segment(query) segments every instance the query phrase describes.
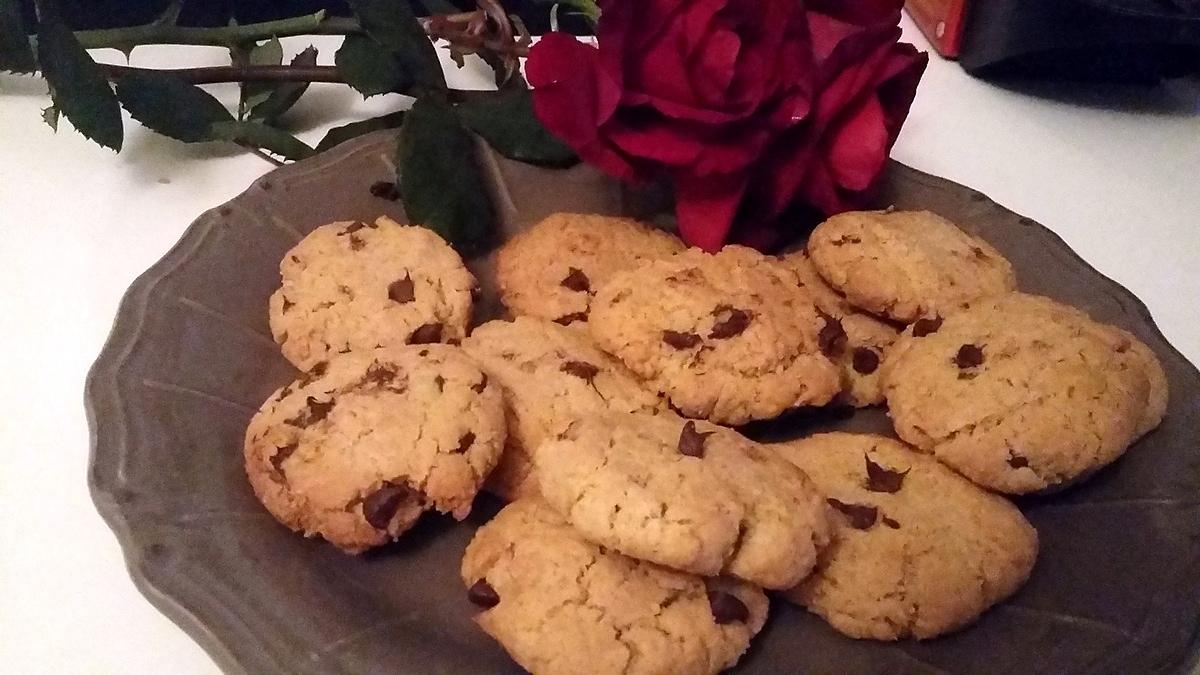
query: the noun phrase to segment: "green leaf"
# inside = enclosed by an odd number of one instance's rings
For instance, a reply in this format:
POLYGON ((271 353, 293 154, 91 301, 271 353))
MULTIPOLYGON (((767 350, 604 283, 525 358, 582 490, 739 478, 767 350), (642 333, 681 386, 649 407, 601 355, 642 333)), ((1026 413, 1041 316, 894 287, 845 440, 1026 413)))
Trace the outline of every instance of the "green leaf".
POLYGON ((191 85, 173 76, 150 72, 137 72, 121 76, 117 81, 117 93, 122 103, 134 119, 156 132, 189 143, 213 140, 212 128, 214 124, 234 121, 233 117, 219 101, 197 86, 191 85))
POLYGON ((185 83, 174 76, 151 72, 137 72, 121 76, 117 82, 117 89, 121 102, 135 119, 156 132, 185 142, 226 141, 264 149, 288 159, 301 159, 313 154, 313 150, 288 133, 258 122, 239 121, 216 99, 199 87, 185 83))
MULTIPOLYGON (((308 88, 308 82, 291 82, 278 85, 272 90, 267 98, 250 110, 250 118, 272 124, 281 116, 295 105, 308 88)), ((311 66, 316 65, 318 52, 315 46, 309 46, 294 57, 289 64, 293 66, 311 66)))
POLYGON ((52 6, 47 3, 43 8, 42 18, 38 31, 38 58, 44 75, 49 84, 54 105, 84 136, 106 147, 119 151, 123 140, 123 129, 119 103, 102 70, 82 47, 71 30, 62 21, 52 6))
POLYGON ((52 105, 42 110, 42 119, 53 131, 57 132, 58 128, 59 112, 57 108, 52 105))
POLYGON ((360 34, 352 34, 347 37, 335 56, 335 64, 341 74, 349 84, 366 98, 382 93, 407 91, 412 86, 412 79, 395 57, 371 38, 360 34))
POLYGON ((379 130, 400 127, 406 114, 402 110, 381 116, 351 123, 331 129, 317 146, 316 151, 322 152, 361 135, 379 130))
POLYGON ((477 133, 501 154, 512 159, 535 164, 562 167, 578 163, 578 158, 572 150, 548 132, 537 119, 532 106, 532 98, 529 90, 514 89, 493 97, 470 100, 457 106, 458 113, 468 128, 477 133))
MULTIPOLYGON (((244 117, 249 111, 269 98, 275 86, 269 82, 244 82, 241 87, 241 97, 239 105, 239 118, 244 117)), ((250 49, 247 58, 248 65, 281 65, 283 58, 282 46, 278 38, 274 37, 272 39, 256 45, 250 49)))
POLYGON ((36 71, 37 63, 30 47, 28 35, 22 21, 20 1, 16 0, 0 0, 0 71, 7 71, 19 73, 31 73, 36 71))
POLYGON ((231 121, 216 122, 212 127, 213 140, 224 140, 263 149, 290 160, 299 160, 314 155, 313 149, 287 132, 258 122, 248 121, 231 121))
POLYGON ((595 0, 533 0, 540 4, 546 4, 561 5, 575 10, 578 14, 582 15, 594 26, 597 22, 600 16, 600 10, 595 0))
POLYGON ((400 188, 406 213, 412 222, 422 224, 438 233, 466 256, 484 250, 490 242, 493 228, 493 212, 483 176, 476 159, 476 149, 473 137, 461 124, 449 104, 434 98, 420 98, 406 116, 398 143, 397 161, 400 177, 400 188))
POLYGON ((380 45, 395 56, 405 71, 411 74, 416 84, 441 90, 447 89, 444 74, 434 46, 425 33, 407 0, 349 0, 348 4, 357 16, 364 31, 380 45))

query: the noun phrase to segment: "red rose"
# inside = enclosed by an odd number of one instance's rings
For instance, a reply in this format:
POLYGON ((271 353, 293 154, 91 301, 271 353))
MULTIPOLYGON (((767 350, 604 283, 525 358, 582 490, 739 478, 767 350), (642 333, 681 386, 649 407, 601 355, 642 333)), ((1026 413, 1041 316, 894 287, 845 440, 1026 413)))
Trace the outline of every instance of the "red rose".
MULTIPOLYGON (((665 173, 675 185, 679 228, 686 242, 712 251, 728 240, 736 216, 750 214, 742 204, 747 193, 764 202, 752 210, 773 219, 797 194, 826 209, 830 190, 848 202, 876 179, 906 112, 924 62, 911 47, 895 51, 900 0, 858 0, 811 2, 792 0, 602 0, 597 49, 558 32, 547 35, 533 47, 526 67, 538 118, 589 162, 624 180, 639 181, 665 173)), ((762 234, 744 226, 745 234, 762 234)))

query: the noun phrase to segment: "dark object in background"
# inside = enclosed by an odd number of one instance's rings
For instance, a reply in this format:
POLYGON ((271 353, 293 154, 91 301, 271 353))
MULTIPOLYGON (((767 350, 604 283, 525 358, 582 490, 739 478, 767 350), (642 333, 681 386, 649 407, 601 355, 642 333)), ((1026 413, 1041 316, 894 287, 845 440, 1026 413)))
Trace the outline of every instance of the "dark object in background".
MULTIPOLYGON (((984 78, 1064 79, 1097 82, 1153 83, 1166 79, 1200 72, 1200 0, 971 0, 966 3, 966 18, 958 57, 965 71, 984 78)), ((922 27, 936 40, 937 23, 922 27)), ((918 6, 947 3, 909 1, 918 6)))
MULTIPOLYGON (((231 18, 242 24, 273 20, 309 14, 323 9, 334 15, 349 15, 349 9, 345 0, 186 0, 179 18, 181 26, 225 26, 231 18)), ((77 30, 121 27, 150 23, 170 4, 170 0, 58 0, 68 24, 77 30)), ((549 29, 549 15, 551 4, 543 0, 501 0, 508 13, 519 15, 532 33, 541 34, 549 29)), ((564 9, 559 16, 565 29, 577 33, 587 31, 587 24, 564 9)), ((34 0, 20 0, 28 26, 33 24, 34 0)), ((465 10, 475 9, 474 0, 446 0, 451 4, 465 10)), ((429 14, 420 0, 409 0, 418 15, 429 14)))

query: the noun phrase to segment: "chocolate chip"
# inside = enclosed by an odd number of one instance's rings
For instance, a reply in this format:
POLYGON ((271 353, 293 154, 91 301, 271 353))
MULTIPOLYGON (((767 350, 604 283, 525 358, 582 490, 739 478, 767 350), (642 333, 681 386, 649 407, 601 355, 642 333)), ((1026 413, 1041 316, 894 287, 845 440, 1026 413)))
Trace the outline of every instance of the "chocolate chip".
POLYGON ((379 181, 372 184, 369 189, 370 194, 378 198, 394 201, 400 198, 400 193, 396 183, 391 181, 379 181))
POLYGON ((567 326, 575 322, 583 322, 588 320, 588 314, 587 310, 582 312, 579 312, 567 314, 554 319, 554 322, 564 326, 567 326))
POLYGON ((300 379, 298 384, 301 388, 307 386, 310 384, 316 379, 322 376, 326 373, 328 366, 328 361, 320 361, 313 366, 309 371, 303 374, 300 379))
POLYGON ((1030 465, 1028 459, 1022 456, 1010 453, 1010 457, 1007 461, 1010 467, 1016 469, 1029 467, 1030 465))
POLYGON ((718 626, 736 622, 745 623, 749 618, 749 611, 746 605, 735 595, 723 591, 709 590, 707 595, 713 617, 718 626))
POLYGON ((900 525, 897 521, 885 516, 881 518, 881 522, 888 527, 892 529, 900 529, 900 525))
POLYGON ((500 598, 495 589, 484 579, 480 579, 471 586, 468 591, 468 600, 475 605, 489 609, 499 604, 500 598))
POLYGON ((848 244, 856 244, 861 243, 861 238, 851 235, 844 235, 838 239, 831 241, 831 244, 839 247, 848 244))
POLYGON ((828 498, 827 503, 834 508, 848 517, 850 526, 856 529, 866 530, 872 527, 876 522, 878 515, 878 507, 867 505, 851 504, 845 503, 833 498, 828 498))
POLYGON ((978 259, 983 260, 989 259, 989 256, 984 252, 982 248, 978 247, 973 247, 972 250, 973 255, 978 259))
POLYGON ((283 387, 279 392, 275 399, 276 402, 282 401, 285 398, 292 393, 292 385, 288 384, 283 387))
POLYGON ((913 325, 912 333, 914 337, 923 337, 937 332, 942 325, 944 319, 940 315, 936 315, 932 318, 922 318, 917 320, 913 325))
POLYGON ((295 303, 291 301, 284 295, 282 303, 282 313, 286 313, 293 307, 295 303))
POLYGON ((434 380, 435 385, 438 389, 439 393, 444 391, 445 380, 443 376, 437 375, 434 380))
POLYGON ((586 292, 590 291, 590 281, 586 274, 580 269, 573 267, 569 267, 568 275, 560 282, 560 285, 576 292, 586 292))
POLYGON ((453 451, 454 453, 461 454, 466 452, 472 445, 476 439, 476 435, 472 432, 468 432, 460 437, 459 444, 453 451))
POLYGON ((984 355, 981 347, 972 344, 965 344, 960 347, 957 353, 954 360, 957 366, 962 369, 970 368, 978 366, 982 364, 984 360, 984 355))
POLYGON ((419 327, 413 332, 408 341, 409 344, 427 344, 439 342, 442 336, 443 326, 441 323, 428 323, 419 327))
POLYGON ((350 287, 343 285, 337 285, 338 292, 348 297, 348 299, 353 300, 355 296, 354 292, 350 287))
POLYGON ((304 428, 325 418, 335 405, 333 400, 322 402, 309 395, 306 402, 306 408, 299 413, 296 417, 286 420, 285 423, 294 426, 304 428))
POLYGON ((484 373, 480 382, 476 384, 471 387, 474 392, 478 393, 482 393, 486 388, 488 384, 488 377, 486 373, 484 373))
POLYGON ((391 385, 395 380, 397 376, 397 371, 394 366, 376 363, 373 363, 368 369, 362 381, 363 384, 373 383, 379 386, 391 385))
POLYGON ((855 371, 861 374, 868 375, 874 373, 878 368, 880 361, 879 356, 874 349, 867 347, 856 347, 853 351, 852 360, 852 364, 855 371))
POLYGON ((362 250, 365 246, 365 241, 356 235, 350 235, 349 240, 349 244, 351 249, 355 251, 362 250))
POLYGON ((363 499, 362 506, 363 516, 372 527, 382 530, 386 530, 391 520, 395 515, 402 503, 412 492, 407 485, 387 481, 381 487, 363 499))
POLYGON ((389 284, 388 289, 388 296, 390 300, 402 304, 411 302, 415 300, 415 287, 413 282, 409 273, 406 273, 405 277, 389 284))
POLYGON ((867 472, 867 481, 866 488, 872 492, 895 493, 901 489, 903 481, 909 471, 899 472, 886 468, 874 462, 864 454, 867 472))
POLYGON ((676 349, 689 349, 699 344, 702 340, 701 336, 697 334, 689 332, 680 332, 669 330, 664 330, 662 334, 662 341, 676 349))
POLYGON ((599 368, 590 363, 579 361, 568 361, 561 364, 560 371, 582 379, 591 384, 593 379, 599 372, 599 368))
POLYGON ((293 263, 299 264, 301 261, 299 257, 295 255, 291 255, 290 258, 291 259, 293 263))
POLYGON ((847 336, 840 320, 819 309, 817 311, 823 321, 824 325, 818 334, 818 345, 821 352, 828 357, 835 357, 841 354, 846 346, 847 336))
POLYGON ((704 447, 707 437, 716 432, 698 432, 694 422, 688 420, 683 427, 679 437, 677 446, 680 453, 686 456, 700 458, 704 456, 705 452, 704 447))
POLYGON ((720 305, 712 313, 718 319, 709 335, 709 339, 726 339, 734 337, 745 331, 751 322, 752 316, 748 311, 733 308, 727 305, 720 305))
POLYGON ((282 463, 295 452, 298 446, 295 442, 288 445, 276 448, 275 454, 270 458, 270 462, 276 473, 281 477, 283 476, 282 463))
POLYGON ((360 221, 356 221, 348 226, 340 232, 338 236, 350 235, 368 226, 360 221))

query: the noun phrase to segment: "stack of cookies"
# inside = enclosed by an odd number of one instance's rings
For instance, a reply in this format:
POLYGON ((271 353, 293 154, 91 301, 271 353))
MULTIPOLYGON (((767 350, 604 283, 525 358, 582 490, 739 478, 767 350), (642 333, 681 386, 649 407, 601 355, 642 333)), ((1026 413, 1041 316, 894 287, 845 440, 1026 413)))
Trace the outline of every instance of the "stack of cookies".
POLYGON ((805 250, 775 258, 735 245, 709 255, 634 220, 571 214, 555 214, 506 243, 496 254, 495 285, 510 318, 471 326, 474 278, 454 251, 430 231, 391 222, 340 223, 317 228, 280 263, 283 284, 270 301, 270 327, 285 356, 306 374, 274 393, 250 423, 245 444, 246 469, 257 496, 282 524, 353 553, 397 539, 428 509, 464 518, 482 488, 510 502, 469 544, 460 570, 480 626, 532 673, 714 673, 734 665, 767 620, 767 590, 804 606, 850 637, 886 640, 933 637, 963 627, 1020 587, 1032 571, 1038 545, 1035 530, 1002 494, 1044 493, 1086 478, 1159 423, 1166 407, 1166 380, 1153 354, 1133 336, 1045 298, 1016 293, 1012 267, 994 248, 931 213, 843 213, 815 229, 805 250), (774 446, 755 443, 730 428, 812 405, 888 405, 899 439, 828 433, 774 446))

